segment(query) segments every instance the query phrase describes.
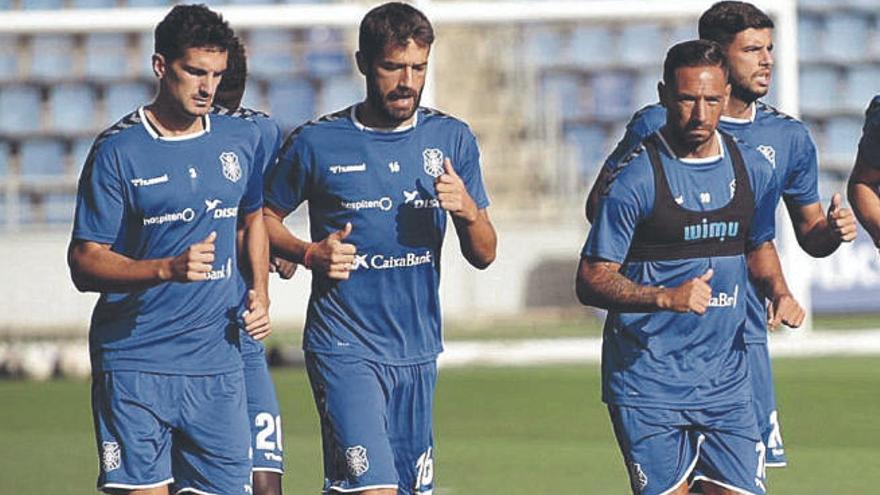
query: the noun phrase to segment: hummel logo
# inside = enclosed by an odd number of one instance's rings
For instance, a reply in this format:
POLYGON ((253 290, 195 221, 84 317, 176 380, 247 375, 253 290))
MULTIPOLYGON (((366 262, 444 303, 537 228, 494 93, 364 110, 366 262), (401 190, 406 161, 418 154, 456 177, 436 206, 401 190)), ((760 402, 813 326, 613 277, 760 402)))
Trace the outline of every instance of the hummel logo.
POLYGON ((356 254, 354 259, 351 265, 351 270, 354 271, 360 268, 369 268, 366 260, 367 254, 359 255, 356 254))
POLYGON ((222 201, 218 199, 215 199, 211 200, 205 200, 206 210, 207 211, 211 211, 217 207, 222 201))
POLYGON ((418 190, 415 190, 411 192, 409 191, 404 190, 403 193, 405 197, 405 203, 408 203, 416 200, 419 196, 419 194, 418 190))

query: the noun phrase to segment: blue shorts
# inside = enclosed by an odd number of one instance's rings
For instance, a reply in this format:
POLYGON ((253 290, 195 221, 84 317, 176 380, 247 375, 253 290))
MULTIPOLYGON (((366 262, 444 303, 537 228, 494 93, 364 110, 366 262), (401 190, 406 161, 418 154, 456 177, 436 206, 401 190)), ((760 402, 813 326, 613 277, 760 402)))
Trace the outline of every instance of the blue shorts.
POLYGON ((173 484, 173 493, 189 492, 200 494, 245 494, 250 492, 250 476, 251 460, 249 456, 250 436, 248 428, 243 373, 239 371, 224 374, 203 376, 171 375, 131 371, 116 371, 94 374, 92 386, 92 403, 98 453, 101 467, 97 485, 100 490, 122 489, 126 490, 143 489, 173 484))
POLYGON ((435 361, 414 365, 398 366, 386 365, 347 356, 310 353, 306 354, 306 365, 321 422, 325 477, 324 492, 358 492, 368 489, 397 489, 399 495, 431 494, 433 488, 433 454, 432 409, 437 370, 435 361))
POLYGON ((768 347, 766 343, 748 343, 746 347, 747 352, 749 373, 752 389, 754 406, 761 437, 766 446, 766 467, 783 467, 787 465, 787 458, 785 454, 778 415, 775 394, 775 390, 768 347))
POLYGON ((269 371, 263 344, 244 334, 241 337, 241 349, 244 366, 244 374, 247 397, 247 407, 253 450, 253 471, 267 471, 283 474, 282 421, 274 384, 269 371))
POLYGON ((687 481, 707 481, 740 493, 752 495, 764 494, 763 444, 760 440, 751 403, 743 403, 735 405, 695 410, 676 410, 619 406, 609 406, 613 428, 625 461, 633 493, 637 495, 663 495, 687 481))

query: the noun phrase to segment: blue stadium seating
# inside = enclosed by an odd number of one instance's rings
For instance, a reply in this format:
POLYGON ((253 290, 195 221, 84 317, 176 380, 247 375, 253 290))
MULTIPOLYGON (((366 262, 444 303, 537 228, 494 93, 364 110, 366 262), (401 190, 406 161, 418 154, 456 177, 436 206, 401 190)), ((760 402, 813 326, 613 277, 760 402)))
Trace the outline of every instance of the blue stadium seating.
POLYGON ((131 82, 133 83, 122 83, 110 85, 107 89, 104 96, 105 110, 103 127, 107 127, 132 111, 139 106, 149 102, 153 95, 151 88, 143 83, 131 82))
POLYGON ((321 87, 320 99, 317 114, 321 115, 334 112, 349 106, 363 100, 365 96, 364 82, 362 78, 347 78, 338 77, 323 80, 321 87))
POLYGON ((97 100, 94 89, 90 86, 82 84, 65 84, 51 87, 49 95, 50 123, 52 130, 63 133, 73 133, 93 130, 96 124, 97 108, 97 100))
POLYGON ((174 0, 126 0, 125 4, 129 7, 143 7, 162 6, 166 6, 171 4, 174 0))
POLYGON ((587 117, 593 111, 592 100, 588 98, 589 91, 581 76, 575 74, 554 72, 556 73, 545 73, 541 79, 541 98, 545 105, 554 108, 554 113, 564 119, 574 119, 587 117))
POLYGON ((272 117, 286 130, 292 129, 315 117, 316 97, 314 89, 308 80, 294 78, 289 78, 270 82, 266 97, 272 117))
POLYGON ((22 134, 34 132, 40 129, 41 109, 41 97, 40 90, 33 86, 16 85, 12 86, 0 87, 0 126, 0 132, 12 134, 22 134))
POLYGON ((589 25, 575 28, 569 41, 569 53, 568 60, 572 63, 588 68, 606 65, 615 60, 616 50, 613 36, 609 29, 600 25, 589 25))
POLYGON ((800 73, 800 109, 805 112, 820 112, 832 110, 837 103, 836 98, 838 91, 838 75, 836 69, 826 66, 802 66, 800 73))
POLYGON ((142 33, 138 38, 137 50, 138 58, 135 62, 136 73, 146 78, 153 79, 155 78, 152 68, 152 56, 154 52, 154 34, 151 32, 147 33, 142 33))
POLYGON ((631 112, 646 105, 656 103, 659 99, 657 87, 658 83, 662 77, 662 70, 659 66, 653 69, 642 70, 639 74, 634 84, 632 92, 632 101, 631 112))
POLYGON ((835 13, 826 18, 826 34, 823 40, 825 54, 834 60, 841 61, 864 59, 865 55, 865 48, 869 46, 870 20, 867 16, 854 14, 840 13, 835 13))
POLYGON ((307 72, 311 75, 322 77, 346 74, 352 70, 354 54, 345 46, 343 33, 339 29, 321 28, 315 28, 307 30, 305 60, 307 72))
POLYGON ((43 211, 45 215, 45 221, 50 224, 72 224, 73 220, 76 202, 76 196, 72 194, 53 193, 45 195, 42 200, 43 211))
POLYGON ((88 77, 95 79, 120 78, 130 75, 128 71, 129 65, 129 56, 127 48, 127 35, 118 33, 97 33, 88 35, 85 40, 85 72, 88 77))
POLYGON ((0 35, 0 80, 7 81, 15 79, 18 75, 19 59, 17 51, 17 37, 14 35, 0 35))
POLYGON ((68 35, 37 34, 33 37, 30 49, 31 66, 30 71, 31 76, 37 78, 58 79, 69 78, 74 72, 74 65, 73 38, 68 35))
POLYGON ((259 30, 250 32, 247 38, 248 68, 250 73, 256 76, 271 77, 292 74, 297 68, 293 48, 293 32, 286 30, 259 30))
POLYGON ((540 67, 552 67, 562 62, 561 58, 564 53, 564 41, 558 30, 543 26, 535 26, 526 28, 524 34, 523 46, 525 59, 529 65, 540 67))
POLYGON ((59 9, 64 7, 64 0, 26 0, 19 5, 25 10, 40 10, 59 9))
POLYGON ((650 23, 636 23, 626 25, 622 30, 619 43, 620 59, 630 64, 637 64, 648 63, 655 64, 664 59, 666 47, 666 38, 662 29, 658 24, 650 23))
POLYGON ((691 22, 683 22, 685 23, 678 24, 672 27, 669 33, 667 46, 666 46, 661 59, 661 64, 664 57, 665 59, 666 50, 675 44, 685 41, 696 39, 698 36, 697 28, 695 24, 691 22))
POLYGON ((12 0, 0 0, 0 10, 7 10, 12 9, 12 0))
POLYGON ((607 151, 607 137, 603 128, 595 125, 574 125, 567 126, 564 132, 566 144, 573 150, 575 154, 574 159, 578 165, 580 176, 586 179, 590 177, 597 171, 605 157, 607 151))
POLYGON ((93 144, 95 138, 81 138, 73 141, 70 155, 76 176, 79 177, 80 174, 93 144))
POLYGON ((109 8, 117 6, 116 0, 72 0, 71 6, 75 8, 109 8))
POLYGON ((0 141, 0 178, 4 177, 10 173, 10 162, 11 154, 10 143, 5 140, 0 141))
POLYGON ((845 81, 845 88, 841 93, 845 106, 854 111, 860 111, 866 108, 867 104, 880 89, 880 67, 874 64, 851 67, 847 70, 845 81))
POLYGON ((826 124, 824 146, 819 150, 825 155, 832 157, 837 160, 842 160, 847 163, 854 163, 858 142, 860 138, 863 123, 861 119, 853 117, 837 117, 829 120, 826 124))
POLYGON ((821 40, 822 32, 823 28, 821 18, 815 15, 809 15, 805 14, 798 17, 798 58, 802 61, 811 61, 820 58, 823 52, 821 40))
POLYGON ((67 172, 65 164, 65 147, 63 142, 55 139, 40 138, 22 141, 19 152, 20 175, 23 180, 34 180, 44 178, 48 176, 58 176, 63 175, 67 172))
POLYGON ((631 74, 617 71, 604 71, 596 74, 592 80, 593 113, 600 120, 624 120, 630 115, 635 104, 633 100, 633 94, 635 79, 631 74))

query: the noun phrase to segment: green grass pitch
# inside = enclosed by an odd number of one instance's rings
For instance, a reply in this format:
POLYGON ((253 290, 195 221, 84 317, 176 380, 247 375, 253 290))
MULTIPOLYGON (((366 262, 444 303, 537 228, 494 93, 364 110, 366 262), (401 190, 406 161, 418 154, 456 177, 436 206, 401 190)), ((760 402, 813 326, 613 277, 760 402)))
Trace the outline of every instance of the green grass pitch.
MULTIPOLYGON (((435 464, 438 495, 627 494, 629 489, 604 406, 600 403, 597 365, 526 368, 477 368, 442 370, 437 394, 435 464)), ((791 466, 769 471, 769 494, 846 494, 877 493, 880 488, 880 358, 776 359, 775 368, 783 433, 791 466)), ((0 494, 92 494, 97 463, 90 416, 89 387, 87 382, 59 381, 40 384, 0 380, 0 494)), ((287 469, 285 494, 318 494, 321 481, 319 441, 315 413, 303 370, 294 369, 275 372, 284 418, 287 469)))

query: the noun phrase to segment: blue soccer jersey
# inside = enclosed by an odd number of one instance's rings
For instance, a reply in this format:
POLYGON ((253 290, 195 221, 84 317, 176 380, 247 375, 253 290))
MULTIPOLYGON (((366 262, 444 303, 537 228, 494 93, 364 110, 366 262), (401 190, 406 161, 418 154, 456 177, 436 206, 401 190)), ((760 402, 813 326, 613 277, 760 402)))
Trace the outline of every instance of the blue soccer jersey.
POLYGON ((245 120, 215 115, 204 116, 205 131, 180 138, 162 138, 147 120, 142 107, 100 135, 96 140, 80 179, 73 239, 109 244, 114 252, 136 260, 174 257, 216 232, 215 259, 207 281, 190 283, 166 282, 139 291, 102 293, 93 313, 90 332, 90 345, 95 369, 103 371, 138 371, 185 374, 221 373, 242 368, 235 321, 242 297, 236 260, 236 220, 239 215, 256 211, 262 206, 262 174, 266 156, 257 126, 245 120))
POLYGON ((288 138, 274 167, 266 172, 266 203, 288 212, 308 200, 312 241, 318 241, 352 223, 353 231, 345 241, 358 249, 349 280, 336 282, 320 276, 314 276, 304 337, 304 349, 317 353, 349 355, 388 364, 413 364, 434 359, 442 349, 439 294, 441 249, 448 216, 439 206, 434 183, 443 172, 444 158, 449 158, 479 208, 486 208, 489 202, 481 178, 479 151, 474 136, 464 122, 430 109, 419 108, 413 125, 390 132, 376 131, 357 122, 354 106, 297 128, 288 138))
MULTIPOLYGON (((609 312, 605 327, 603 343, 603 400, 610 404, 642 407, 699 408, 747 400, 749 392, 742 329, 745 319, 744 293, 748 276, 744 254, 632 262, 631 248, 639 226, 652 216, 657 194, 653 169, 647 152, 641 145, 623 161, 601 205, 581 256, 621 263, 621 274, 639 285, 675 287, 712 269, 715 273, 709 283, 713 291, 710 307, 705 315, 664 311, 648 313, 609 312)), ((659 147, 659 155, 674 203, 686 211, 710 213, 726 207, 744 185, 737 182, 729 151, 708 159, 677 159, 660 134, 655 133, 664 146, 659 147)), ((718 234, 728 242, 745 241, 745 246, 755 246, 772 239, 774 231, 774 178, 770 166, 762 154, 743 143, 737 143, 745 163, 752 200, 748 207, 752 216, 749 231, 739 231, 739 224, 720 230, 703 227, 696 214, 694 226, 686 226, 680 236, 683 243, 718 234)))
MULTIPOLYGON (((796 207, 819 202, 817 150, 806 126, 801 122, 761 102, 753 104, 752 118, 738 119, 722 116, 719 128, 760 151, 772 165, 776 183, 774 210, 780 197, 785 198, 786 202, 796 207)), ((606 160, 604 167, 611 170, 646 137, 656 131, 666 123, 666 110, 661 104, 654 104, 637 111, 628 125, 624 136, 606 160)), ((745 339, 747 343, 767 343, 766 318, 764 299, 753 284, 748 284, 748 324, 746 328, 745 339)))

